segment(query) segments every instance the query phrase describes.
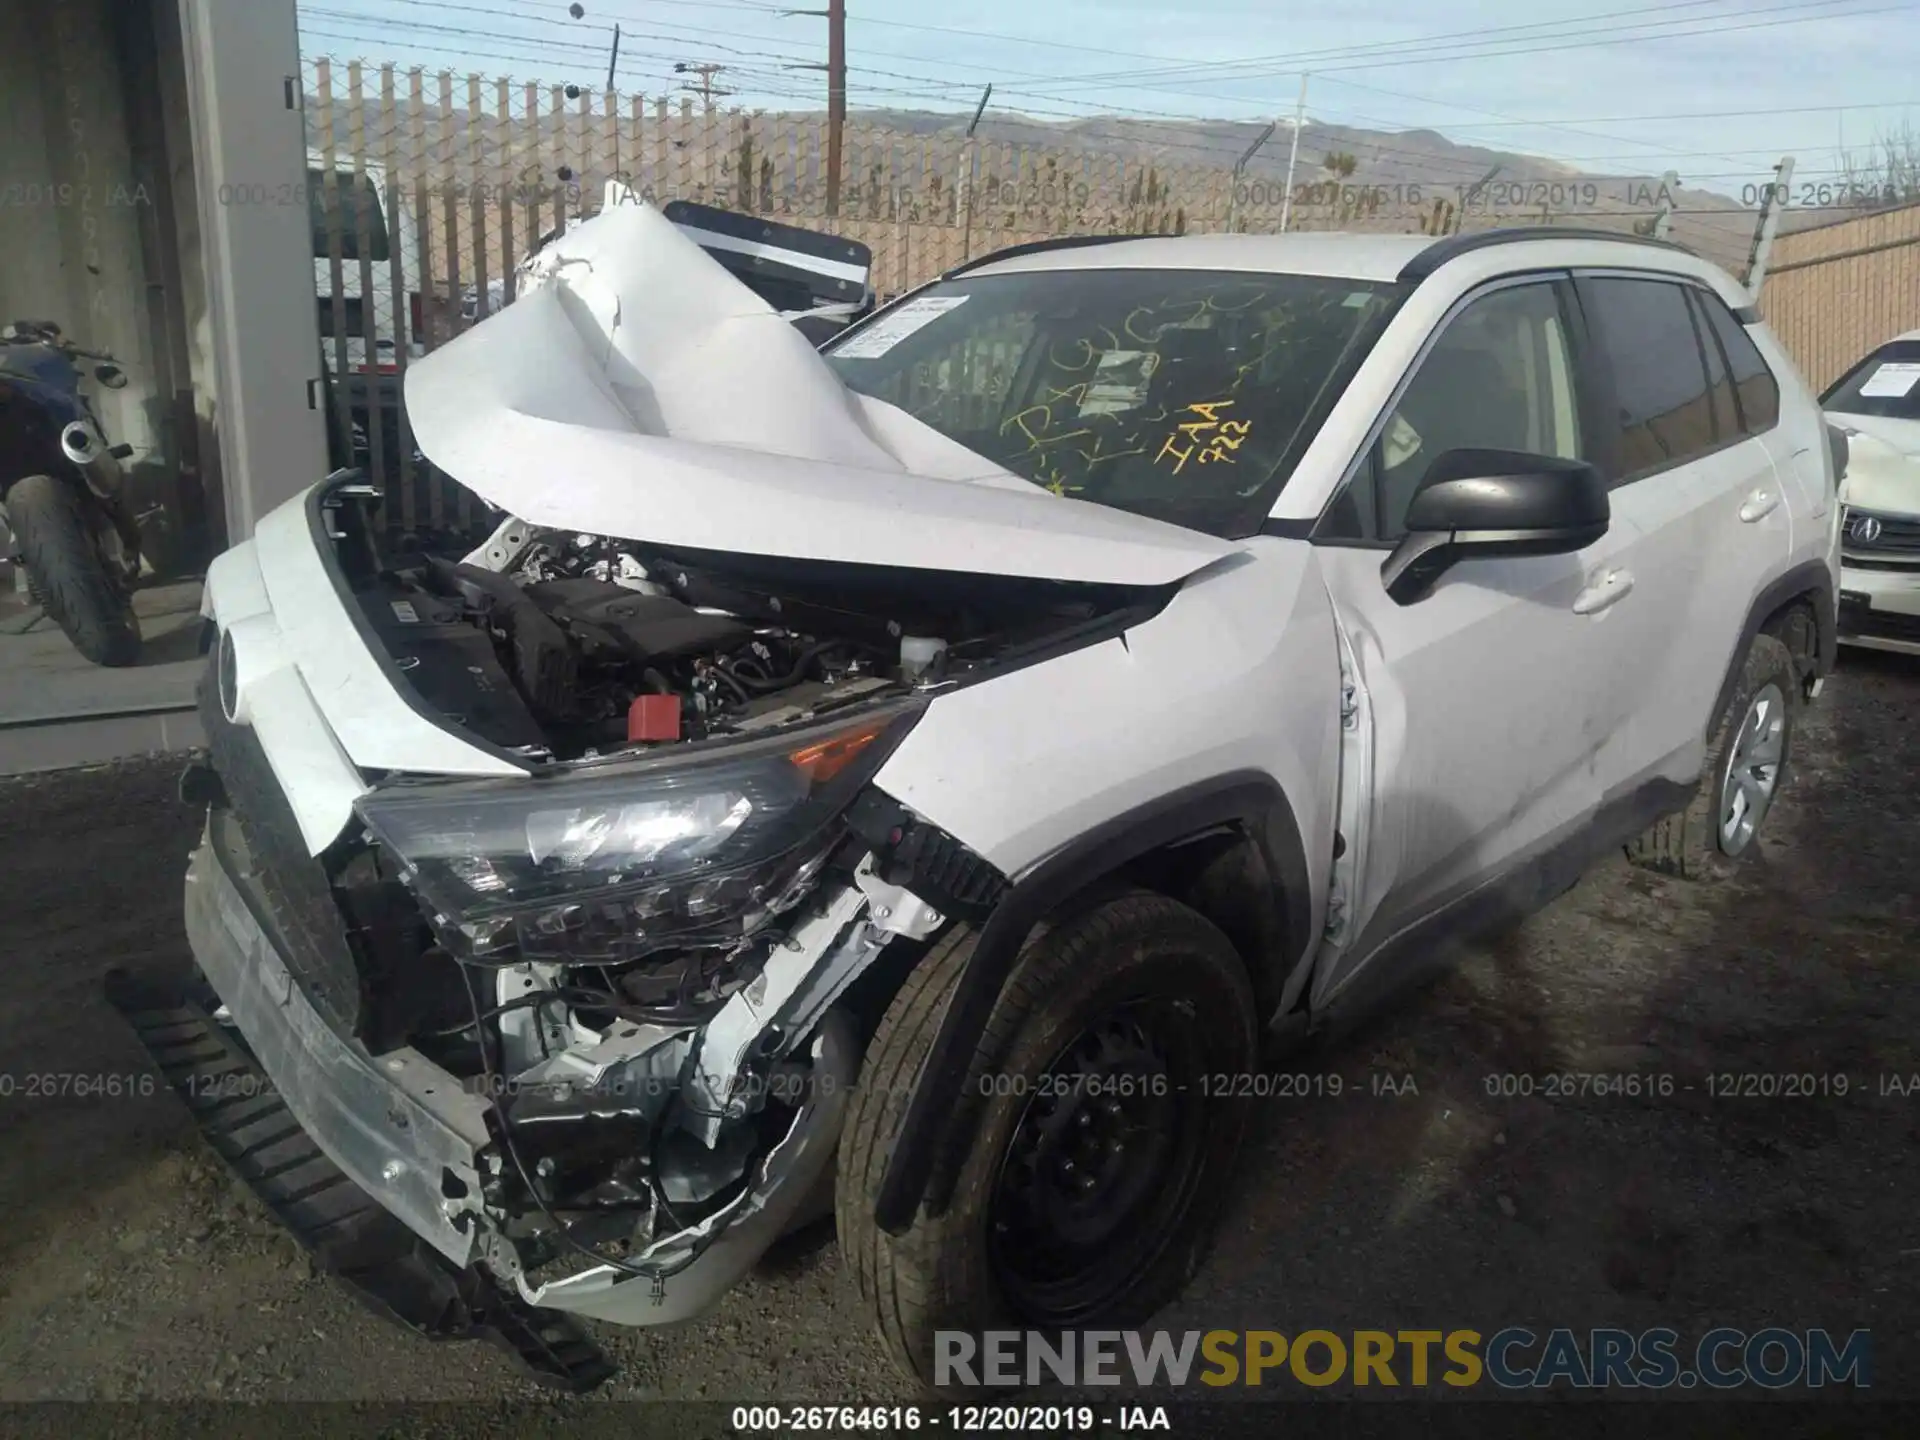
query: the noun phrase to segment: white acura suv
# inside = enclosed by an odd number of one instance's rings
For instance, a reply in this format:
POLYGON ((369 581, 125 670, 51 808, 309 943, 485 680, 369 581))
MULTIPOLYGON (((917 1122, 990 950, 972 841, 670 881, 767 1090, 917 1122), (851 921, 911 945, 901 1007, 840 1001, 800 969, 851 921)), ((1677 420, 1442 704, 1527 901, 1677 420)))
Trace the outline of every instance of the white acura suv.
POLYGON ((1821 397, 1830 421, 1847 439, 1850 457, 1841 491, 1843 566, 1838 616, 1841 644, 1920 655, 1920 330, 1896 337, 1862 359, 1821 397))
POLYGON ((821 354, 649 206, 611 206, 543 251, 519 300, 408 370, 407 404, 422 451, 494 509, 485 538, 393 542, 377 495, 341 472, 273 512, 210 570, 209 760, 182 779, 208 823, 185 884, 190 973, 115 975, 112 992, 210 1139, 329 1270, 427 1334, 493 1336, 554 1385, 590 1387, 610 1369, 578 1318, 650 1326, 710 1309, 777 1236, 827 1214, 892 1354, 930 1381, 934 1331, 1128 1324, 1155 1312, 1192 1276, 1230 1180, 1266 1036, 1297 1037, 1363 1005, 1439 943, 1540 907, 1610 852, 1693 876, 1750 858, 1790 757, 1796 714, 1833 662, 1839 549, 1836 461, 1817 402, 1729 277, 1679 247, 1550 227, 1462 236, 1103 237, 1018 247, 963 266, 856 324, 821 354))

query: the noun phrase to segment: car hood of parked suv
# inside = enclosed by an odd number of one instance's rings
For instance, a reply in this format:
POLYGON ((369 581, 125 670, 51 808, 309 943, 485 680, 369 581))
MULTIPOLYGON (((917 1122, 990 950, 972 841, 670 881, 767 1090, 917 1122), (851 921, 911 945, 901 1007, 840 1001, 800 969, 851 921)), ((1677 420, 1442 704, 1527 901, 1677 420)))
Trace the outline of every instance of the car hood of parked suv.
POLYGON ((1848 472, 1842 484, 1842 498, 1847 504, 1883 513, 1920 515, 1920 421, 1834 412, 1828 412, 1828 420, 1849 432, 1848 472))
POLYGON ((800 333, 662 216, 615 185, 601 213, 557 238, 528 265, 528 288, 512 303, 407 370, 406 404, 419 448, 433 463, 490 503, 531 524, 687 549, 1104 584, 1155 586, 1176 582, 1237 549, 1233 542, 1111 508, 1054 495, 947 438, 897 407, 851 391, 800 333))

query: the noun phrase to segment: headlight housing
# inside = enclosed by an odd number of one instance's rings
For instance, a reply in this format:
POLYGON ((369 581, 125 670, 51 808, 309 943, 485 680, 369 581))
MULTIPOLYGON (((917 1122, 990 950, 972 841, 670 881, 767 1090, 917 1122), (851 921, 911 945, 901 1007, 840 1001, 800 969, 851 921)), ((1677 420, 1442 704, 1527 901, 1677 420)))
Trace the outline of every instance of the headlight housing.
POLYGON ((532 780, 456 782, 404 781, 374 789, 355 804, 373 838, 404 863, 444 942, 466 956, 562 960, 583 964, 621 964, 663 948, 731 944, 804 893, 840 833, 836 821, 922 712, 920 706, 902 704, 823 728, 747 742, 729 742, 595 764, 532 780))

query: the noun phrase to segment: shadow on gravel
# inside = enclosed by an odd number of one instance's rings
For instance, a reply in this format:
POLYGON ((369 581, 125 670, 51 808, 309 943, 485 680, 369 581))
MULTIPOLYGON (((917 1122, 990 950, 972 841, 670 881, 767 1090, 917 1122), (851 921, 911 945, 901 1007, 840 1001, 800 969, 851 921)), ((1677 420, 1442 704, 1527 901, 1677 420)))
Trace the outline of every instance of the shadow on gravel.
POLYGON ((0 1209, 0 1276, 15 1255, 42 1245, 89 1214, 95 1198, 193 1133, 185 1110, 154 1074, 121 1018, 105 1003, 100 980, 110 965, 186 955, 180 912, 182 878, 199 825, 174 793, 183 756, 13 780, 0 785, 0 835, 5 837, 0 883, 7 982, 0 990, 0 1209))
POLYGON ((1165 1323, 1171 1328, 1530 1328, 1673 1325, 1686 1346, 1711 1327, 1874 1330, 1874 1395, 1914 1394, 1920 1240, 1910 1198, 1920 1191, 1920 1098, 1883 1095, 1884 1077, 1920 1073, 1920 989, 1911 982, 1920 894, 1920 661, 1849 653, 1820 701, 1805 711, 1791 781, 1770 821, 1764 855, 1729 884, 1698 884, 1648 875, 1613 860, 1524 926, 1462 951, 1456 967, 1413 988, 1332 1047, 1283 1065, 1255 1116, 1247 1169, 1211 1264, 1165 1323))

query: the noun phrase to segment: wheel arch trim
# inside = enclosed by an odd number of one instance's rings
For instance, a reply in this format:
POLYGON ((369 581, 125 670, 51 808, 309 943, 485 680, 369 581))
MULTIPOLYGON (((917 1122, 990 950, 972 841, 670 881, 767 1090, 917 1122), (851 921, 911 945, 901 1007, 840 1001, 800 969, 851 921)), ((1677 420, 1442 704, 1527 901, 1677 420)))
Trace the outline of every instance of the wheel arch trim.
POLYGON ((939 1118, 954 1111, 980 1038, 1032 928, 1058 906, 1134 860, 1227 823, 1245 826, 1269 862, 1275 900, 1281 907, 1285 950, 1281 964, 1289 970, 1306 955, 1311 931, 1309 872, 1298 819, 1277 781, 1258 771, 1237 771, 1175 790, 1099 825, 1040 862, 1009 889, 983 927, 917 1075, 876 1199, 875 1222, 894 1236, 907 1230, 924 1199, 938 1209, 948 1202, 947 1185, 929 1193, 946 1137, 939 1118))
POLYGON ((1793 567, 1766 586, 1756 597, 1747 616, 1706 723, 1706 734, 1710 738, 1730 701, 1752 641, 1775 618, 1799 600, 1811 601, 1817 638, 1815 675, 1826 676, 1834 670, 1838 652, 1837 595, 1831 570, 1824 560, 1809 560, 1793 567))

